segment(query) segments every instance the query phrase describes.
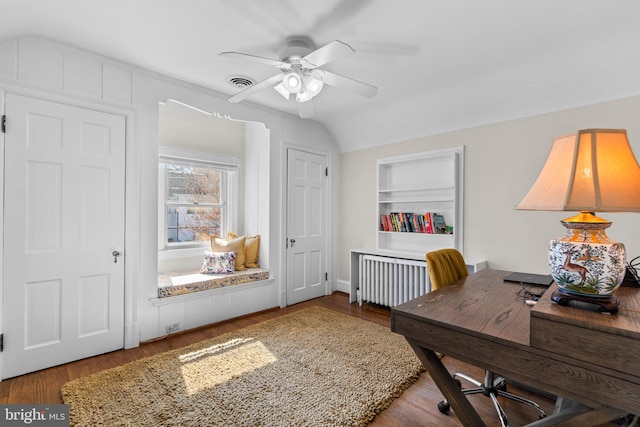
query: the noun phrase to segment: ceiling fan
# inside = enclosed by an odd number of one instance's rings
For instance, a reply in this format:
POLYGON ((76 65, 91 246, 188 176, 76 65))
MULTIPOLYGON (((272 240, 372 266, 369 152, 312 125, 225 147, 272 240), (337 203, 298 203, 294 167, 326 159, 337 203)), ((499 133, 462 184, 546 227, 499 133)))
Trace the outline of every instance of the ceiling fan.
POLYGON ((316 114, 312 99, 322 90, 324 83, 372 99, 377 93, 377 87, 321 69, 320 67, 332 61, 356 53, 348 44, 337 40, 315 50, 310 39, 297 36, 287 40, 278 60, 236 52, 221 52, 220 56, 242 59, 276 67, 280 72, 230 97, 227 101, 234 102, 239 102, 265 88, 272 87, 286 99, 295 99, 298 105, 300 116, 304 118, 310 117, 316 114))

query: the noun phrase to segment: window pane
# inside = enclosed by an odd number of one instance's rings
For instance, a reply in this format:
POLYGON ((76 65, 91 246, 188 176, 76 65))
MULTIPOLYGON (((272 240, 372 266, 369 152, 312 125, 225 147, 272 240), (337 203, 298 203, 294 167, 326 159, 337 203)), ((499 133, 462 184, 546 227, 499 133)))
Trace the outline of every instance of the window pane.
POLYGON ((209 241, 212 234, 221 235, 221 208, 192 207, 167 207, 167 243, 184 243, 209 241))
POLYGON ((166 167, 166 187, 167 189, 166 200, 171 202, 188 203, 205 203, 220 204, 220 187, 222 171, 198 166, 185 166, 168 164, 166 167))

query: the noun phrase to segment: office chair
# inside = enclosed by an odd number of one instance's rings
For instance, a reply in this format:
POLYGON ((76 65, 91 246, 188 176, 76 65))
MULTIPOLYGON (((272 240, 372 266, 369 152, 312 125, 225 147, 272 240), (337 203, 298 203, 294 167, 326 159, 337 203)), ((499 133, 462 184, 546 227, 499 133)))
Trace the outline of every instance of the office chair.
MULTIPOLYGON (((481 393, 491 398, 500 419, 502 427, 508 427, 508 419, 496 397, 501 396, 536 408, 540 414, 540 419, 546 416, 544 411, 537 403, 506 391, 506 382, 504 378, 496 375, 487 369, 482 383, 462 373, 453 373, 453 379, 461 386, 460 377, 476 387, 461 390, 463 394, 468 395, 481 393)), ((427 267, 431 283, 431 290, 435 290, 453 283, 469 275, 463 256, 457 249, 443 249, 426 253, 427 267)), ((451 406, 446 399, 438 403, 438 408, 442 414, 448 414, 451 406)))

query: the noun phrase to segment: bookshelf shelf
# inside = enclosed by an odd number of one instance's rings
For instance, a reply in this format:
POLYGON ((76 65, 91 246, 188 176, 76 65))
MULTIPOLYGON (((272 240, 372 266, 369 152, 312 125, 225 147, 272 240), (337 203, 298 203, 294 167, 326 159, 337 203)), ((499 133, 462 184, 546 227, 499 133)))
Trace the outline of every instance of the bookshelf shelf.
POLYGON ((415 191, 424 192, 451 191, 455 189, 455 187, 441 187, 439 188, 406 188, 384 189, 379 189, 378 192, 380 193, 411 192, 415 191))
POLYGON ((455 199, 449 198, 451 199, 435 198, 416 198, 414 199, 402 199, 384 200, 380 200, 377 202, 382 204, 387 203, 430 203, 438 202, 447 203, 453 203, 455 199))
POLYGON ((378 181, 377 200, 378 218, 377 250, 412 252, 423 256, 427 251, 450 247, 454 247, 462 251, 463 235, 462 213, 463 191, 463 163, 464 147, 452 148, 378 159, 377 165, 378 181), (447 226, 454 228, 452 234, 442 234, 419 232, 425 230, 421 224, 426 213, 436 213, 443 216, 447 226), (387 231, 383 225, 384 217, 392 217, 393 213, 397 221, 390 224, 393 228, 401 218, 405 228, 401 231, 387 231))

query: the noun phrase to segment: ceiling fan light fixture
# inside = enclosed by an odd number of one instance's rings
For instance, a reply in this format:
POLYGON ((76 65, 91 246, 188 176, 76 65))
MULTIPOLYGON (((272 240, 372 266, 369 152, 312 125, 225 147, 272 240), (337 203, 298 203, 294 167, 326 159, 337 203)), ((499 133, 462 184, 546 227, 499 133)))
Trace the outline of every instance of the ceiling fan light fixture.
POLYGON ((290 93, 298 93, 302 88, 302 79, 300 75, 296 72, 291 72, 286 74, 283 78, 282 83, 283 87, 290 93))
POLYGON ((318 94, 323 88, 324 83, 321 79, 313 75, 309 75, 306 82, 305 81, 305 86, 306 90, 310 92, 312 95, 312 97, 318 94))
POLYGON ((322 80, 311 73, 308 73, 303 76, 303 87, 301 91, 297 94, 296 98, 297 102, 305 102, 311 99, 321 92, 324 84, 322 80))

